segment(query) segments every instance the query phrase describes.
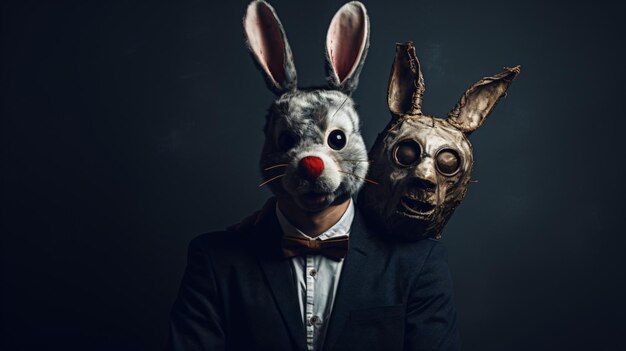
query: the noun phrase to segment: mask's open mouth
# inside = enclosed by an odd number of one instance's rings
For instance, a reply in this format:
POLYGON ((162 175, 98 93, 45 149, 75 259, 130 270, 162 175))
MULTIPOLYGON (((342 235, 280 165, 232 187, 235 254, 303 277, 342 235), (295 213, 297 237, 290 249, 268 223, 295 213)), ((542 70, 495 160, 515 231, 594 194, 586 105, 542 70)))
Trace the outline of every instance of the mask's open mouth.
POLYGON ((436 205, 410 197, 405 196, 400 199, 397 211, 409 217, 421 218, 420 219, 430 215, 434 212, 436 205))

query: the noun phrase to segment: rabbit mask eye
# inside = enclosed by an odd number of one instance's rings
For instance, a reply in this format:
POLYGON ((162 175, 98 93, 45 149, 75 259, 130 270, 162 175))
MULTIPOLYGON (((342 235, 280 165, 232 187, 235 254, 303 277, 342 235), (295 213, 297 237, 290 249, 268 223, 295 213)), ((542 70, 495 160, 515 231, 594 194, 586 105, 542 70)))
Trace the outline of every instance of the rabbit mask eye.
POLYGON ((291 149, 297 144, 298 140, 297 136, 290 132, 284 131, 285 132, 281 132, 278 138, 278 147, 283 151, 287 151, 291 149))
POLYGON ((415 141, 411 140, 404 140, 397 144, 394 151, 394 159, 396 163, 404 167, 407 167, 412 165, 419 161, 421 153, 421 148, 419 144, 415 141))
POLYGON ((459 153, 452 149, 442 149, 437 153, 436 160, 436 166, 438 171, 442 174, 447 176, 451 176, 455 174, 459 171, 461 163, 459 153))
POLYGON ((344 148, 346 144, 347 140, 346 136, 344 132, 340 130, 333 130, 329 135, 327 139, 327 142, 330 147, 335 150, 340 150, 344 148))

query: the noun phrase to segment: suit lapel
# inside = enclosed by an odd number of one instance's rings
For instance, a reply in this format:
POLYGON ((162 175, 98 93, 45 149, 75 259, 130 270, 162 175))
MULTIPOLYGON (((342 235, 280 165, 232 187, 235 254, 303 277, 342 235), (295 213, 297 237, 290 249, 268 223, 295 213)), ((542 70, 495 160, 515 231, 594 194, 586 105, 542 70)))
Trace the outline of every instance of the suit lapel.
POLYGON ((268 208, 257 221, 255 228, 255 237, 260 240, 258 254, 259 263, 264 273, 271 291, 293 343, 298 350, 306 350, 306 331, 303 322, 298 301, 297 290, 293 277, 292 269, 290 261, 282 256, 280 249, 280 242, 279 240, 282 236, 282 231, 277 220, 274 206, 268 208))
POLYGON ((350 247, 345 260, 336 294, 332 312, 323 347, 324 350, 332 350, 338 338, 341 334, 348 320, 349 316, 351 310, 361 308, 359 296, 367 292, 367 287, 363 287, 364 276, 367 272, 365 266, 368 261, 369 241, 358 210, 357 210, 352 224, 350 236, 350 247))
POLYGON ((306 333, 301 316, 300 308, 298 303, 297 290, 292 278, 292 274, 289 260, 285 259, 281 260, 261 260, 260 262, 274 297, 275 303, 277 304, 293 342, 300 349, 304 348, 306 340, 306 333))

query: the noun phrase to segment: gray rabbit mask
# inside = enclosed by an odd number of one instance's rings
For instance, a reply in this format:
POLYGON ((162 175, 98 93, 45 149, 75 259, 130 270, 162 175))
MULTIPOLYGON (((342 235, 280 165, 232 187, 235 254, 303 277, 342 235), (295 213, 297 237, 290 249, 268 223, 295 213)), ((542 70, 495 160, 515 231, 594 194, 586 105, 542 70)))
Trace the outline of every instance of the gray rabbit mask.
POLYGON ((388 103, 393 119, 378 137, 370 153, 371 165, 369 177, 377 181, 378 185, 366 185, 360 194, 359 205, 371 218, 389 234, 410 240, 415 240, 427 237, 440 238, 443 228, 465 195, 473 167, 472 148, 467 136, 482 125, 486 118, 520 71, 519 65, 495 76, 481 79, 467 90, 458 103, 445 119, 422 114, 421 103, 425 89, 424 82, 413 43, 396 44, 396 54, 390 77, 388 91, 388 103))
POLYGON ((248 46, 257 65, 264 75, 267 85, 278 97, 270 107, 267 115, 264 131, 266 137, 259 165, 265 181, 260 185, 267 185, 276 196, 289 198, 304 211, 314 212, 322 210, 335 203, 343 202, 356 193, 362 185, 368 169, 367 151, 360 133, 360 124, 353 100, 348 96, 356 89, 369 44, 369 19, 362 3, 355 1, 346 4, 336 13, 331 22, 326 39, 326 60, 328 88, 314 89, 298 89, 295 67, 291 50, 283 28, 273 8, 265 1, 253 1, 248 7, 243 22, 248 46))

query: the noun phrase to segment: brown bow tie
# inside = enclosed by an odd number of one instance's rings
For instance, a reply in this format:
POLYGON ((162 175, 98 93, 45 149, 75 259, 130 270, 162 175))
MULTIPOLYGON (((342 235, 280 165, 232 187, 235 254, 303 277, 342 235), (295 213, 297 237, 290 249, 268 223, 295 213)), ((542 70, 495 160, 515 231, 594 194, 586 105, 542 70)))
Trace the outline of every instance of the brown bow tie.
POLYGON ((311 240, 288 237, 282 237, 282 251, 284 256, 288 258, 309 254, 321 254, 336 261, 339 261, 346 256, 349 245, 349 241, 348 237, 343 237, 325 240, 311 240))

